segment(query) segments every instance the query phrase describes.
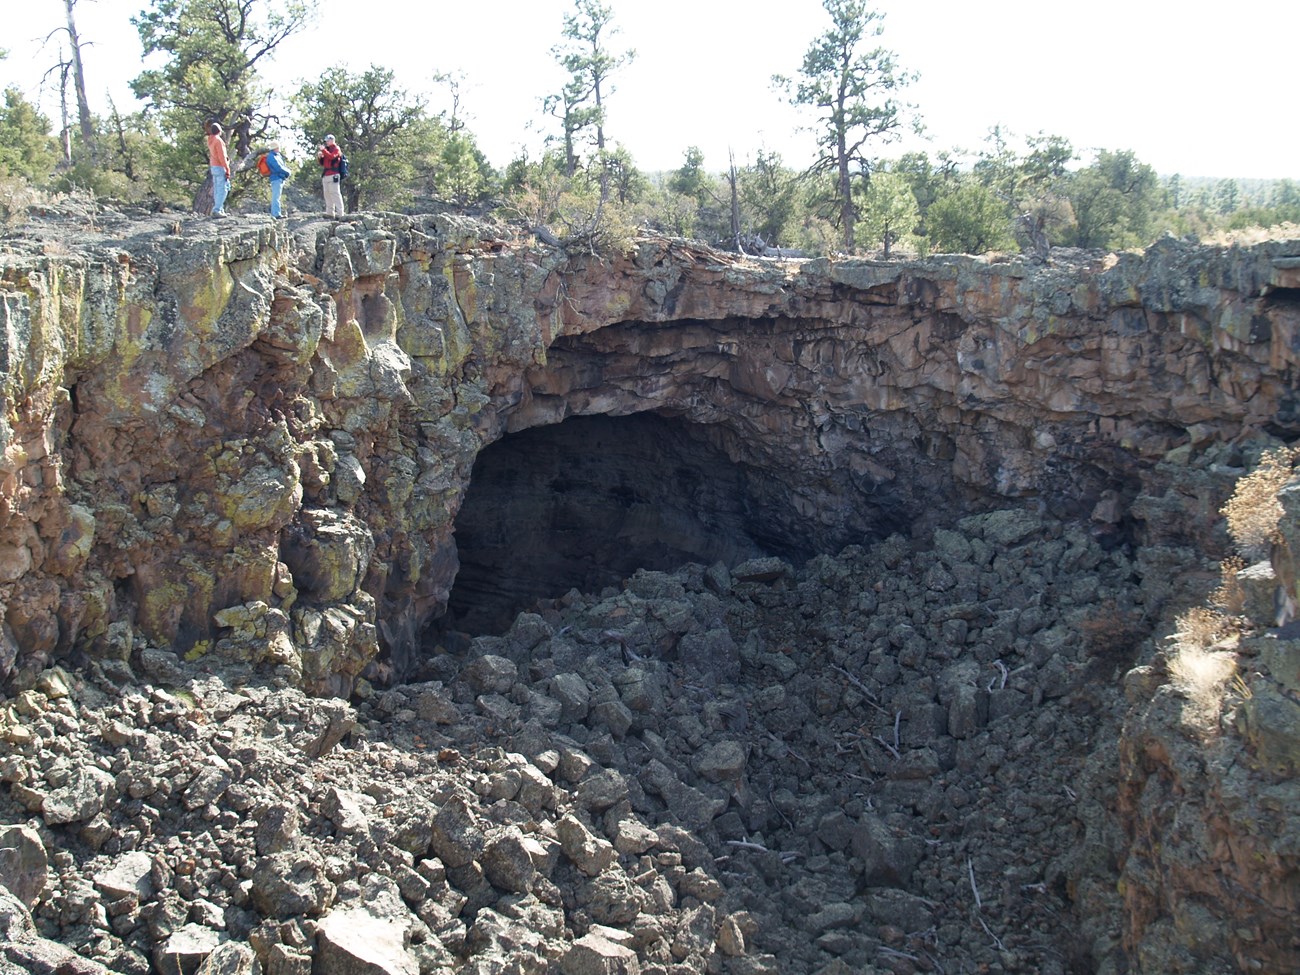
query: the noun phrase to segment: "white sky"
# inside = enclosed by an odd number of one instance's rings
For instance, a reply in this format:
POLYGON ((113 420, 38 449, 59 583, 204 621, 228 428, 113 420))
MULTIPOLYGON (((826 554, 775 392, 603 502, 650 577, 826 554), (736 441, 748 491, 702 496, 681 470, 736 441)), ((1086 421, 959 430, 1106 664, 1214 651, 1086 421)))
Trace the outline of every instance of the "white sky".
MULTIPOLYGON (((1065 136, 1079 149, 1129 149, 1163 175, 1300 179, 1300 125, 1297 119, 1296 40, 1300 35, 1300 4, 1294 0, 1092 0, 1065 4, 1057 0, 879 0, 885 31, 879 42, 897 54, 901 66, 922 76, 906 93, 927 123, 927 151, 979 147, 995 123, 1023 136, 1042 132, 1065 136)), ((618 74, 608 104, 607 135, 627 147, 643 171, 677 168, 688 146, 701 147, 708 170, 724 170, 731 150, 742 165, 761 148, 776 150, 793 169, 811 161, 811 137, 798 132, 799 119, 770 85, 772 73, 796 74, 807 46, 830 22, 819 0, 607 0, 615 10, 616 48, 635 47, 638 58, 618 74)), ((541 97, 559 89, 564 76, 551 55, 573 0, 484 0, 451 4, 434 0, 317 0, 315 26, 285 42, 263 74, 286 93, 330 63, 357 73, 376 63, 396 71, 398 85, 411 93, 432 93, 435 71, 464 73, 463 101, 471 130, 494 166, 502 167, 526 144, 535 156, 553 123, 540 112, 541 97)), ((77 14, 92 107, 106 112, 109 92, 124 113, 138 107, 126 83, 142 69, 140 40, 129 19, 146 6, 145 0, 78 0, 77 14)), ((0 0, 8 59, 0 62, 0 86, 16 85, 57 121, 57 90, 41 91, 41 75, 59 59, 57 36, 42 48, 45 35, 63 24, 63 0, 0 0)), ((886 146, 878 154, 895 157, 904 149, 886 146)))

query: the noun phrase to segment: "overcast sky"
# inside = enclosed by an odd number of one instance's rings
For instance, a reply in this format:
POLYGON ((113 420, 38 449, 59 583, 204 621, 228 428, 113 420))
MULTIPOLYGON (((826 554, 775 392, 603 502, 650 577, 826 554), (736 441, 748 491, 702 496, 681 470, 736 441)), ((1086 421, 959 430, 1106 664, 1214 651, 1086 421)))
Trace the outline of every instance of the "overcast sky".
MULTIPOLYGON (((1052 0, 881 0, 885 30, 878 42, 896 53, 901 66, 921 76, 906 94, 925 120, 929 142, 879 150, 894 157, 906 148, 977 149, 996 123, 1024 136, 1044 132, 1066 137, 1079 149, 1129 149, 1163 175, 1300 179, 1295 46, 1300 33, 1298 0, 1183 0, 1093 0, 1079 4, 1052 0)), ((607 135, 626 146, 643 171, 677 168, 687 147, 700 146, 710 170, 724 170, 730 151, 741 165, 762 148, 779 152, 790 167, 801 168, 811 159, 811 138, 771 86, 772 73, 796 74, 807 46, 830 23, 819 0, 608 0, 615 11, 615 48, 635 47, 638 57, 617 75, 608 102, 607 135)), ((540 98, 559 89, 564 76, 551 55, 573 0, 502 0, 453 4, 430 0, 316 0, 314 25, 284 43, 265 75, 285 94, 332 63, 357 73, 376 63, 395 70, 399 87, 433 97, 435 72, 462 72, 470 127, 493 165, 503 166, 525 145, 536 155, 548 130, 540 98)), ((139 37, 129 20, 145 6, 144 0, 78 0, 76 12, 93 110, 106 111, 109 93, 123 112, 137 108, 127 84, 142 68, 139 37)), ((0 86, 16 85, 55 121, 59 115, 57 89, 41 89, 41 74, 59 60, 58 35, 46 45, 44 37, 63 23, 63 0, 5 0, 3 41, 11 56, 0 64, 0 86)), ((438 95, 429 108, 446 108, 438 95)))

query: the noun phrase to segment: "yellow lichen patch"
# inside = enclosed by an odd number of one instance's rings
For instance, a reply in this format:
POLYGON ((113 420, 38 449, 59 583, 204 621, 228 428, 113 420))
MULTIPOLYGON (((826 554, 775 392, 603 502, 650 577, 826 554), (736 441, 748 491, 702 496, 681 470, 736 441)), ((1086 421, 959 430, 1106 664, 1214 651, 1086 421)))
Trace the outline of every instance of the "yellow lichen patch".
POLYGON ((148 587, 140 596, 137 623, 139 629, 151 643, 163 646, 169 645, 175 638, 189 593, 188 588, 177 579, 148 587))
POLYGON ((214 499, 218 511, 241 533, 267 528, 278 530, 291 520, 302 500, 302 489, 299 467, 290 460, 285 467, 259 464, 241 472, 238 479, 220 487, 214 499))
POLYGON ((606 303, 604 314, 607 321, 612 322, 618 322, 623 321, 632 305, 632 296, 624 291, 615 291, 606 303))
POLYGON ((206 655, 211 650, 211 641, 204 639, 195 642, 188 652, 183 655, 186 661, 192 662, 206 655))
POLYGON ((178 290, 181 323, 191 335, 204 336, 211 334, 217 322, 229 301, 234 288, 234 278, 226 272, 224 266, 200 268, 174 283, 183 285, 178 290))

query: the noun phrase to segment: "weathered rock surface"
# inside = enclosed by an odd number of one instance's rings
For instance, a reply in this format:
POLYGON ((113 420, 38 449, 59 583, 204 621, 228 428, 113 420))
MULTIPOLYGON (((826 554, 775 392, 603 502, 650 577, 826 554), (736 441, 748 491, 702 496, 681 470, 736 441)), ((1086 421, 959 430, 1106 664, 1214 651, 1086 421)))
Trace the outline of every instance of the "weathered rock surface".
POLYGON ((367 215, 345 223, 183 220, 179 236, 113 222, 66 255, 36 241, 12 240, 0 276, 5 326, 0 381, 7 409, 0 435, 0 590, 5 606, 0 659, 21 687, 51 661, 76 653, 123 660, 142 644, 233 661, 287 666, 315 694, 347 694, 379 654, 400 674, 428 655, 421 636, 445 608, 468 541, 463 583, 483 597, 487 577, 507 596, 506 619, 530 598, 613 583, 636 567, 614 557, 631 552, 651 569, 777 555, 796 561, 1021 497, 1120 534, 1152 530, 1131 506, 1141 487, 1158 499, 1157 460, 1249 432, 1294 433, 1300 421, 1290 377, 1300 347, 1295 240, 1224 250, 1166 240, 1142 255, 1060 255, 1052 266, 948 256, 923 262, 760 261, 719 254, 680 241, 648 240, 620 259, 569 254, 512 240, 507 230, 450 216, 367 215), (605 424, 583 441, 544 440, 529 456, 558 454, 558 465, 514 464, 512 484, 483 472, 484 499, 456 526, 479 452, 525 430, 560 438, 576 416, 605 424), (578 518, 578 537, 616 539, 609 552, 554 551, 556 536, 501 545, 502 513, 513 526, 578 518))
MULTIPOLYGON (((1297 675, 1290 637, 1261 634, 1244 650, 1260 662, 1210 739, 1184 724, 1151 642, 1213 583, 1226 543, 1216 512, 1257 448, 1247 437, 1294 438, 1300 241, 1215 250, 1166 240, 1143 255, 1059 255, 1051 266, 950 257, 923 262, 768 262, 734 258, 678 241, 646 241, 623 259, 564 254, 455 217, 364 216, 343 224, 183 223, 180 236, 101 219, 102 237, 73 250, 14 239, 1 267, 0 662, 10 696, 0 712, 0 874, 4 961, 22 971, 381 972, 806 972, 1295 970, 1297 675), (456 583, 469 582, 460 620, 500 596, 481 618, 494 635, 432 634, 456 583)), ((1273 608, 1300 597, 1288 540, 1254 602, 1273 608)))

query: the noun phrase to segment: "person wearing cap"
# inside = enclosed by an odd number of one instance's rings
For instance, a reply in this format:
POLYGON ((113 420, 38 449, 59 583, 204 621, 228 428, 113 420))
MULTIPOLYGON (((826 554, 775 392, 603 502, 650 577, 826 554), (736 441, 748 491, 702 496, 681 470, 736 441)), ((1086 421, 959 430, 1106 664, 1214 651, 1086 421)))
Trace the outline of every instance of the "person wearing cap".
POLYGON ((230 173, 225 141, 222 137, 222 127, 214 121, 209 127, 207 139, 209 155, 209 163, 213 184, 213 207, 211 215, 217 217, 225 217, 224 203, 229 189, 230 173))
POLYGON ((318 161, 323 168, 322 187, 327 217, 341 217, 345 214, 341 190, 341 168, 342 152, 332 134, 327 134, 318 155, 318 161))
POLYGON ((272 217, 279 220, 282 216, 281 205, 281 195, 283 183, 291 174, 280 158, 280 148, 278 143, 271 143, 266 154, 266 160, 269 171, 270 188, 271 192, 270 211, 272 217))

